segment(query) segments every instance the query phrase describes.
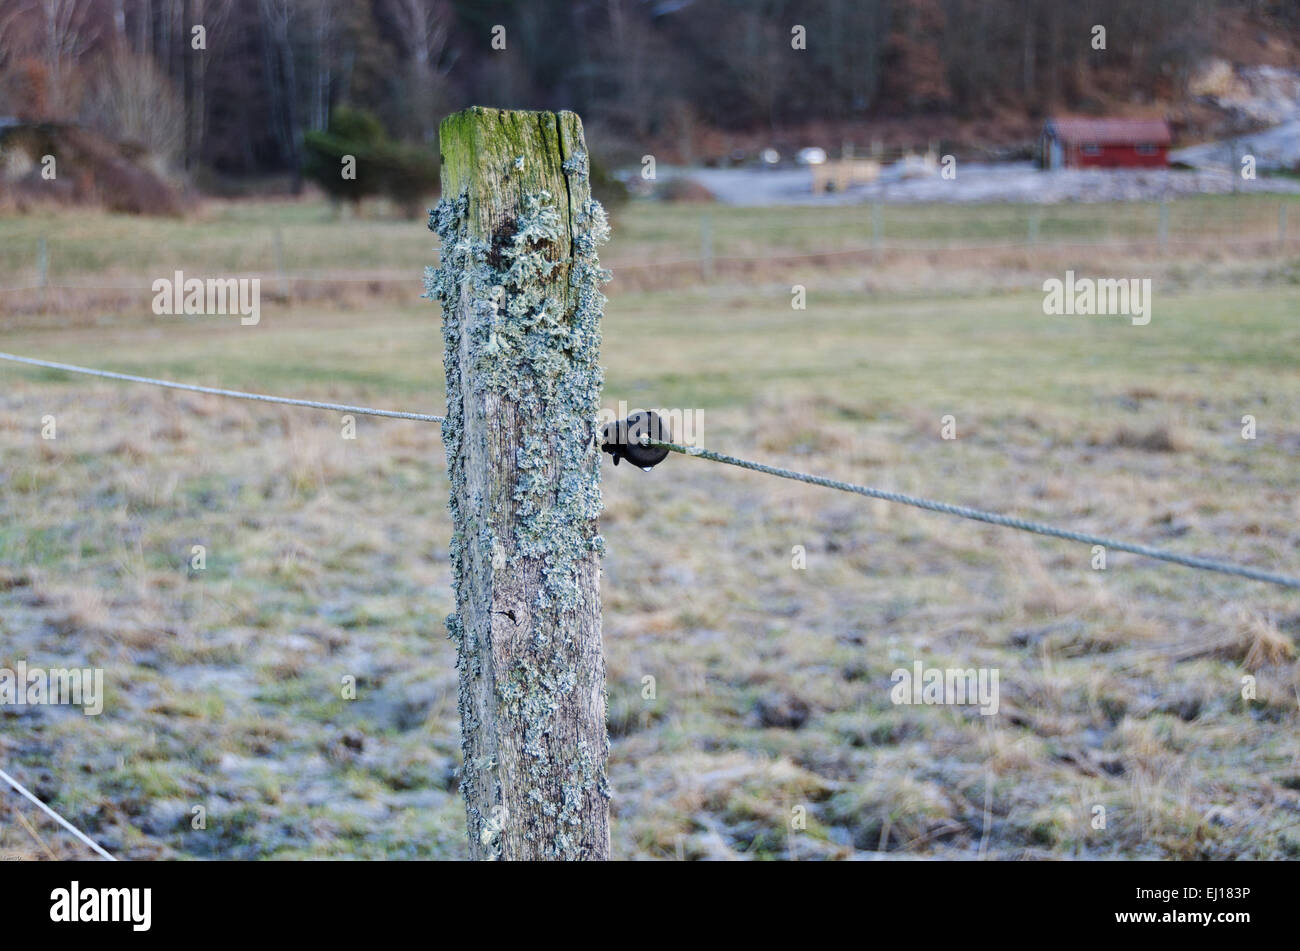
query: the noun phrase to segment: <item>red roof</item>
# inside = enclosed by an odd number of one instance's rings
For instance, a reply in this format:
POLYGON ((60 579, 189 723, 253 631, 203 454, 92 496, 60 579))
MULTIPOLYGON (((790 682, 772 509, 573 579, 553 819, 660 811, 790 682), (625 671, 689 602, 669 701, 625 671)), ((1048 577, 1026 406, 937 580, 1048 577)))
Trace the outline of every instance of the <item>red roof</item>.
POLYGON ((1172 139, 1168 123, 1162 119, 1096 118, 1074 117, 1055 117, 1047 121, 1047 129, 1067 144, 1123 145, 1133 144, 1152 145, 1169 145, 1172 139))

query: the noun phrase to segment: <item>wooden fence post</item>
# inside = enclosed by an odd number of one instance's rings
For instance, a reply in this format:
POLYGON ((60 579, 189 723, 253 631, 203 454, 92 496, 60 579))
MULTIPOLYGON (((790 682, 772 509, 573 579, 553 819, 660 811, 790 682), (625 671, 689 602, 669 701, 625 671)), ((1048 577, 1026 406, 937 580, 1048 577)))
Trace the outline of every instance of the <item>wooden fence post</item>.
POLYGON ((599 592, 600 450, 596 440, 602 376, 598 361, 603 297, 596 248, 609 234, 604 212, 590 197, 586 148, 580 119, 572 113, 506 111, 474 107, 447 117, 440 126, 443 196, 429 223, 442 239, 441 266, 427 278, 431 295, 442 301, 448 416, 443 431, 451 484, 452 550, 457 612, 447 619, 448 633, 457 644, 464 762, 461 780, 467 811, 470 857, 477 859, 605 859, 609 852, 606 703, 599 592))

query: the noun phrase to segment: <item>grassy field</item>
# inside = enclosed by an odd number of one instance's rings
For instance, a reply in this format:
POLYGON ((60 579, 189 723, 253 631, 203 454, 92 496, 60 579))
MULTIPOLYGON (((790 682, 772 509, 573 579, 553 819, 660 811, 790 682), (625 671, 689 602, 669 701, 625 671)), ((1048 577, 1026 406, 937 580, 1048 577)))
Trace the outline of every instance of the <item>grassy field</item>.
MULTIPOLYGON (((39 241, 45 240, 49 282, 93 283, 138 278, 145 283, 178 267, 192 275, 278 271, 308 274, 379 271, 417 274, 429 260, 430 237, 422 220, 345 218, 325 203, 271 201, 256 203, 211 203, 190 219, 147 219, 67 211, 54 217, 36 216, 0 220, 0 286, 21 286, 38 282, 39 241)), ((870 207, 760 208, 639 204, 617 215, 615 235, 603 258, 612 265, 630 268, 702 255, 706 229, 715 256, 812 254, 870 247, 875 235, 870 207)), ((1160 208, 1156 203, 1133 202, 1124 204, 988 205, 959 208, 947 205, 884 205, 878 210, 882 244, 941 249, 951 246, 1028 243, 1033 218, 1039 242, 1155 242, 1160 233, 1160 208)), ((1288 235, 1300 238, 1300 195, 1242 195, 1198 197, 1169 203, 1167 230, 1170 241, 1265 240, 1279 235, 1279 206, 1288 207, 1288 235)))
MULTIPOLYGON (((1300 596, 1291 591, 1112 553, 1105 571, 1092 570, 1088 549, 673 456, 652 473, 605 466, 604 623, 609 685, 615 855, 626 858, 1099 857, 1300 858, 1300 596), (890 673, 913 665, 999 670, 1001 710, 892 704, 890 673)), ((458 857, 464 854, 454 653, 441 620, 451 609, 445 464, 436 425, 361 417, 355 441, 342 439, 337 413, 235 402, 0 363, 0 665, 102 666, 109 695, 101 717, 53 707, 0 709, 0 764, 111 849, 133 858, 458 857), (206 569, 188 567, 194 544, 207 547, 206 569), (42 417, 53 415, 58 438, 41 439, 42 417), (191 828, 193 806, 206 808, 206 829, 191 828), (347 676, 358 681, 357 700, 341 699, 347 676)), ((1223 245, 1189 257, 1064 247, 969 256, 937 250, 947 240, 996 243, 1019 235, 1029 208, 885 208, 886 233, 932 242, 934 249, 861 261, 797 261, 682 283, 612 282, 605 326, 606 405, 702 409, 705 446, 750 458, 1296 574, 1300 567, 1300 266, 1294 250, 1233 250, 1231 238, 1275 229, 1277 200, 1176 202, 1169 217, 1179 232, 1224 236, 1223 245), (1153 320, 1043 316, 1041 283, 1065 270, 1154 279, 1153 320), (807 287, 807 310, 791 309, 791 283, 807 287), (1245 414, 1257 418, 1258 439, 1240 437, 1245 414), (941 417, 951 414, 958 439, 940 439, 941 417)), ((264 303, 261 324, 152 316, 146 294, 101 311, 0 301, 0 350, 253 391, 431 412, 443 406, 438 311, 415 295, 433 240, 420 222, 337 222, 322 204, 214 207, 188 222, 63 215, 0 221, 0 285, 29 281, 34 241, 47 237, 52 275, 77 283, 268 268, 278 223, 289 269, 412 271, 413 284, 362 297, 264 303)), ((715 253, 789 255, 870 241, 868 209, 711 209, 715 253)), ((701 209, 634 205, 619 213, 610 263, 695 256, 701 209)), ((1135 205, 1043 209, 1040 234, 1073 241, 1154 234, 1154 208, 1135 205)), ((85 851, 31 808, 0 795, 0 855, 82 857, 85 851)))

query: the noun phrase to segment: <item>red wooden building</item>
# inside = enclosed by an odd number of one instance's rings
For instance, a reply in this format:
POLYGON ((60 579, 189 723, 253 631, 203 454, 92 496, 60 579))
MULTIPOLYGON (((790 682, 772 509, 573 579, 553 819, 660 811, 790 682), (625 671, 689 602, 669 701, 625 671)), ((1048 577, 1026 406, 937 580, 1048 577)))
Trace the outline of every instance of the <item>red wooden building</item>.
POLYGON ((1171 135, 1168 123, 1162 119, 1052 117, 1044 126, 1042 142, 1042 162, 1044 168, 1081 167, 1167 167, 1171 135))

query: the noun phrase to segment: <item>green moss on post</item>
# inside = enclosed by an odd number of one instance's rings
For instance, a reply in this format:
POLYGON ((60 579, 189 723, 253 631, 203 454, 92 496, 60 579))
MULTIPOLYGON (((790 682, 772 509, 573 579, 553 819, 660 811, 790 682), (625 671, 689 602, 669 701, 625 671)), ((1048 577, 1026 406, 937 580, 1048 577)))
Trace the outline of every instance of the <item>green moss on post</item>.
POLYGON ((429 222, 442 240, 441 267, 427 275, 429 293, 442 303, 449 415, 443 429, 451 483, 452 559, 458 610, 446 623, 457 644, 464 760, 461 784, 466 802, 471 857, 482 859, 604 859, 609 852, 606 709, 599 595, 599 447, 595 438, 602 380, 598 359, 603 298, 596 247, 609 236, 604 211, 590 197, 583 129, 577 115, 472 108, 448 117, 440 127, 443 197, 429 222))

